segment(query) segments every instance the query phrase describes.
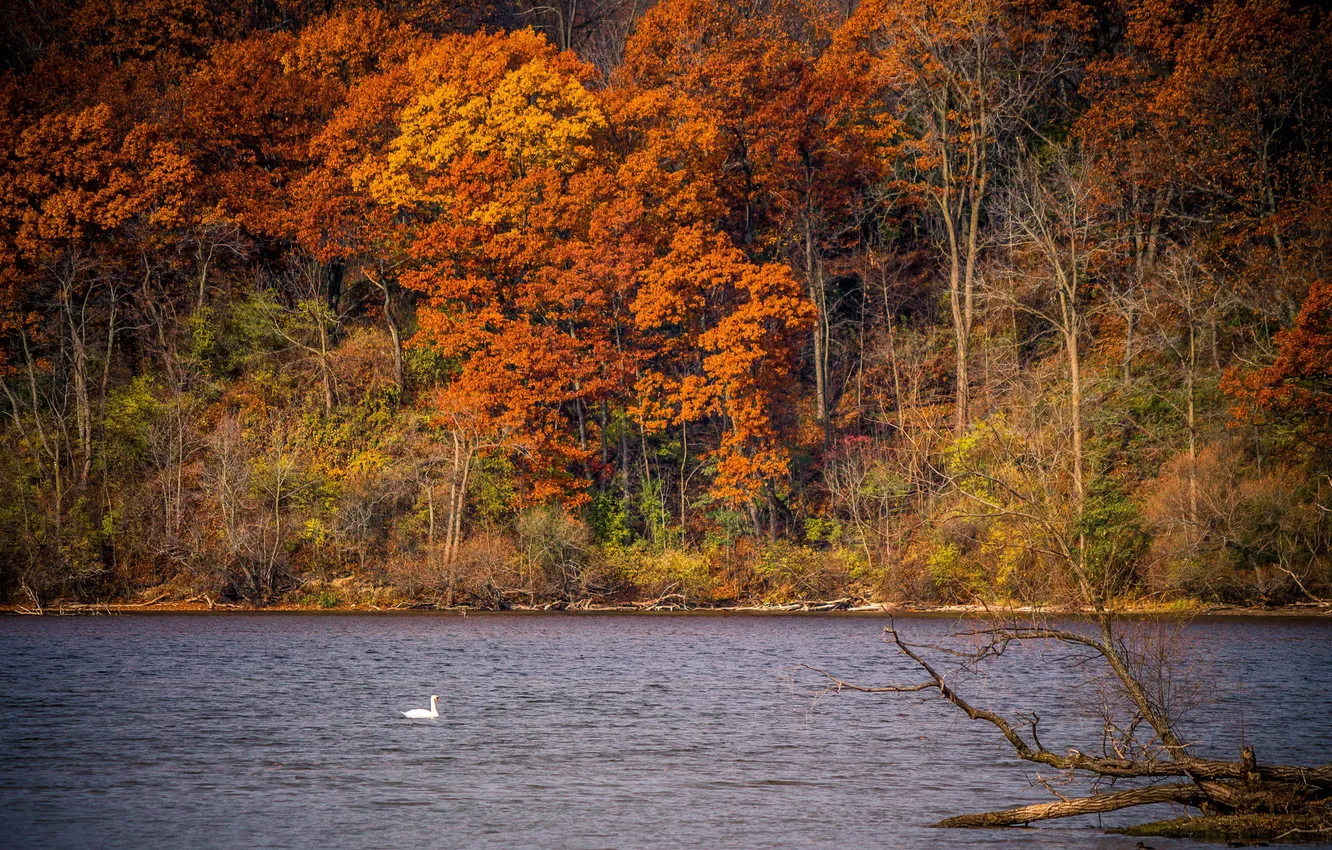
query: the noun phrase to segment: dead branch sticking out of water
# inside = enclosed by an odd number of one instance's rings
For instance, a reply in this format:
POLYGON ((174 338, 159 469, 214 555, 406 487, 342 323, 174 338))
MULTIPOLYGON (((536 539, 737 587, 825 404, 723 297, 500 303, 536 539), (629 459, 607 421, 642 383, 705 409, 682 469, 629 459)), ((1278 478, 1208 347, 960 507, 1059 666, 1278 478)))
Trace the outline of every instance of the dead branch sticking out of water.
POLYGON ((1174 660, 1159 648, 1140 648, 1118 629, 1114 616, 1103 613, 1097 620, 1098 633, 1012 622, 970 630, 953 636, 971 641, 967 649, 907 643, 891 622, 884 636, 925 675, 922 681, 910 684, 872 687, 846 682, 819 668, 805 667, 829 680, 829 692, 899 693, 933 691, 971 719, 992 724, 1022 760, 1067 773, 1069 778, 1089 778, 1097 788, 1128 780, 1133 786, 1074 798, 1060 796, 1060 801, 946 818, 937 827, 1000 827, 1087 814, 1098 814, 1142 805, 1172 803, 1196 807, 1209 814, 1326 816, 1332 808, 1332 765, 1313 767, 1260 764, 1253 749, 1245 746, 1238 761, 1198 758, 1178 732, 1166 702, 1151 685, 1169 674, 1164 668, 1174 660), (1114 699, 1104 703, 1105 734, 1098 753, 1069 747, 1060 752, 1046 747, 1038 732, 1040 717, 1035 713, 1007 716, 975 705, 955 689, 956 675, 974 672, 981 663, 1001 656, 1010 645, 1036 641, 1059 644, 1075 653, 1070 663, 1100 662, 1107 674, 1104 679, 1115 690, 1114 699), (957 661, 958 667, 945 674, 926 655, 931 652, 957 661))

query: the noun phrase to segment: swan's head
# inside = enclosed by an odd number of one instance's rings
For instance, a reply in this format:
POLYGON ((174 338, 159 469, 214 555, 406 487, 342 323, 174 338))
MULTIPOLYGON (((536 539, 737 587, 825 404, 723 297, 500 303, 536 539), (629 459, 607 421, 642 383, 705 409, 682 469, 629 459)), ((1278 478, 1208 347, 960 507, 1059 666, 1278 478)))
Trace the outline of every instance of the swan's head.
POLYGON ((432 704, 437 702, 440 696, 436 695, 432 695, 430 698, 432 704))

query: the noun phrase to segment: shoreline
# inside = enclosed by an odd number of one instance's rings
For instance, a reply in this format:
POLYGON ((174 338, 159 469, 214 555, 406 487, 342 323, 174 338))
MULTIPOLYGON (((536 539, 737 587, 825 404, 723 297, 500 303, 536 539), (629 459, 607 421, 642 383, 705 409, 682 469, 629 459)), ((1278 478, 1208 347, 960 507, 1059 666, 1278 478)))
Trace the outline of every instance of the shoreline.
MULTIPOLYGON (((787 603, 690 606, 653 601, 618 603, 551 603, 532 605, 513 604, 501 610, 462 605, 448 607, 425 603, 401 603, 389 606, 359 603, 326 607, 311 604, 283 603, 265 606, 221 602, 155 600, 148 602, 54 603, 41 609, 20 605, 0 605, 0 616, 96 616, 138 614, 375 614, 509 615, 542 614, 593 615, 732 615, 765 616, 799 615, 886 616, 948 616, 995 615, 1008 616, 1037 615, 1074 617, 1096 614, 1093 609, 1058 606, 944 605, 897 603, 852 603, 849 599, 787 603)), ((1309 603, 1266 607, 1219 605, 1127 605, 1115 611, 1119 616, 1258 619, 1269 618, 1332 618, 1332 605, 1309 603)))

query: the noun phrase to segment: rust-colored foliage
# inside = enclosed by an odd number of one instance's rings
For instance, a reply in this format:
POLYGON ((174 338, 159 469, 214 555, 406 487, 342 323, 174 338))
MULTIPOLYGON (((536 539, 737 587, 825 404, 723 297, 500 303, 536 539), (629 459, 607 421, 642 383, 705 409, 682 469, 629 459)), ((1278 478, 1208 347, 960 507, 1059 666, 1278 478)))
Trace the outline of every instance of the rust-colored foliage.
POLYGON ((639 377, 637 414, 647 428, 655 431, 719 416, 724 432, 715 454, 718 469, 713 494, 736 505, 748 504, 766 485, 785 476, 789 461, 782 410, 789 390, 793 354, 812 319, 812 307, 784 266, 750 264, 725 236, 698 227, 681 230, 672 241, 671 250, 645 271, 643 286, 632 303, 636 327, 648 333, 655 350, 639 377))
POLYGON ((1284 423, 1305 439, 1323 449, 1332 449, 1332 281, 1318 280, 1311 285, 1293 327, 1278 333, 1275 340, 1278 347, 1277 358, 1271 365, 1250 373, 1232 371, 1227 377, 1226 388, 1238 401, 1238 415, 1262 418, 1270 417, 1284 423))
POLYGON ((1113 211, 1132 240, 1138 263, 1150 265, 1167 240, 1193 228, 1200 252, 1251 290, 1260 308, 1290 315, 1305 281, 1290 260, 1311 241, 1325 242, 1304 189, 1326 169, 1306 142, 1332 119, 1324 96, 1332 74, 1329 30, 1314 23, 1313 12, 1282 0, 1224 1, 1213 3, 1144 2, 1126 5, 1127 50, 1091 62, 1082 88, 1090 103, 1076 126, 1088 158, 1098 170, 1102 204, 1113 211))

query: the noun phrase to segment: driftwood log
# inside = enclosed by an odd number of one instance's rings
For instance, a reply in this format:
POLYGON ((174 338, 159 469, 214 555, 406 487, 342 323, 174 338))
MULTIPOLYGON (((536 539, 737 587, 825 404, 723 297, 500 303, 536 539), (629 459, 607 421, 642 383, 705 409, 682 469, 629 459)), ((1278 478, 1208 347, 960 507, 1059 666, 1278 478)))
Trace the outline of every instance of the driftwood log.
POLYGON ((925 677, 914 684, 871 687, 846 682, 820 668, 806 667, 829 681, 828 691, 852 690, 869 693, 935 693, 972 719, 993 725, 1021 760, 1059 771, 1070 777, 1091 779, 1096 792, 1084 797, 1060 797, 1057 801, 947 818, 935 826, 972 828, 1023 825, 1042 820, 1108 812, 1142 805, 1171 803, 1194 807, 1214 814, 1321 814, 1332 812, 1332 765, 1306 767, 1260 763, 1254 751, 1246 746, 1235 762, 1195 756, 1175 729, 1168 711, 1150 691, 1127 640, 1117 632, 1116 619, 1109 614, 1097 617, 1097 634, 1033 624, 1007 624, 971 630, 954 636, 973 640, 968 651, 906 643, 893 622, 885 630, 885 639, 918 667, 925 677), (1079 661, 1090 660, 1102 663, 1123 701, 1127 716, 1106 717, 1106 735, 1097 754, 1071 748, 1057 752, 1046 747, 1038 734, 1039 716, 1015 714, 1013 720, 968 701, 951 683, 956 674, 974 671, 979 663, 1000 656, 1009 645, 1029 641, 1055 642, 1080 651, 1079 661), (961 661, 958 668, 945 676, 924 654, 933 648, 961 661))

